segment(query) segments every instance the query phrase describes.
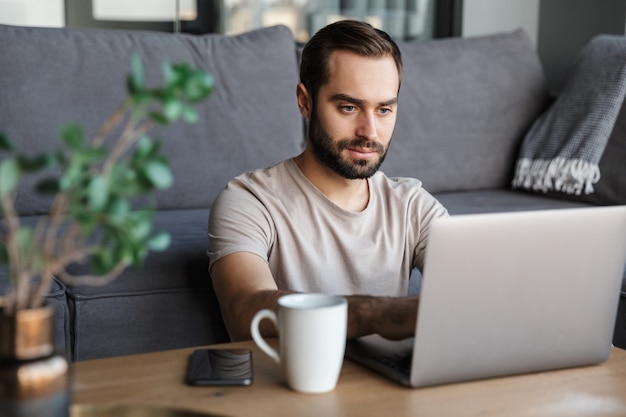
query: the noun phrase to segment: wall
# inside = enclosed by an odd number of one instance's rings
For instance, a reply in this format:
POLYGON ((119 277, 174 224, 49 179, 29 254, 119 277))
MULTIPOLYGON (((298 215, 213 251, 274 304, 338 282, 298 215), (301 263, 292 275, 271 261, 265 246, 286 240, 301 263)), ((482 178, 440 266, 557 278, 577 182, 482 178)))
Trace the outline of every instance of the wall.
POLYGON ((549 88, 556 93, 561 89, 570 63, 577 52, 589 38, 597 34, 611 34, 624 35, 626 31, 626 0, 463 0, 462 36, 473 36, 511 30, 521 27, 530 35, 544 67, 549 88))
POLYGON ((549 86, 554 91, 558 91, 561 87, 568 67, 575 54, 589 38, 597 34, 609 34, 624 35, 626 31, 626 0, 542 0, 540 8, 539 35, 538 52, 544 65, 549 86))
POLYGON ((0 0, 0 23, 16 25, 55 27, 63 27, 65 24, 64 11, 64 0, 0 0))
MULTIPOLYGON (((65 0, 0 0, 0 23, 18 25, 30 26, 61 27, 65 26, 65 0)), ((144 15, 145 20, 166 20, 173 19, 176 13, 175 0, 144 0, 143 3, 138 2, 130 3, 126 0, 99 0, 94 3, 94 11, 102 16, 95 16, 102 19, 117 18, 116 11, 120 9, 120 4, 126 4, 126 10, 124 14, 128 19, 141 20, 140 14, 143 9, 147 11, 144 15)), ((178 0, 182 11, 191 11, 184 17, 192 20, 195 19, 195 12, 192 0, 178 0)))
POLYGON ((518 28, 522 28, 527 32, 536 47, 538 41, 540 0, 463 0, 463 6, 462 29, 462 36, 466 37, 483 35, 498 32, 514 30, 518 28))

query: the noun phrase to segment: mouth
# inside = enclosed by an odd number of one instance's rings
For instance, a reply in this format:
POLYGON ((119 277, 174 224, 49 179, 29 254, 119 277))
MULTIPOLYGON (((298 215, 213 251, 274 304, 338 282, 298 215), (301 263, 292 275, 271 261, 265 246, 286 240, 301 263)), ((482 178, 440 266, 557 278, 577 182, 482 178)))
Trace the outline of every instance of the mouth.
POLYGON ((373 141, 369 141, 360 139, 355 139, 355 140, 343 142, 340 146, 350 154, 351 158, 359 160, 368 160, 376 158, 384 151, 383 147, 378 143, 373 141))
POLYGON ((370 147, 348 147, 347 150, 352 157, 356 159, 369 159, 373 158, 377 156, 379 152, 378 150, 370 147))

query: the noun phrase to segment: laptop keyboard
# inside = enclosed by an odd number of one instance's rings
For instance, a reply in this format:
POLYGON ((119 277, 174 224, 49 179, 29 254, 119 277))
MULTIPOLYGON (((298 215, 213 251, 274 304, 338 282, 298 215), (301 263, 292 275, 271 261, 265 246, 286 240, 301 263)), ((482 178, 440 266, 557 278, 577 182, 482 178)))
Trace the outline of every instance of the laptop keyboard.
POLYGON ((412 360, 412 352, 408 352, 404 353, 399 353, 391 355, 377 355, 373 356, 373 359, 384 364, 389 367, 407 376, 410 376, 412 360))

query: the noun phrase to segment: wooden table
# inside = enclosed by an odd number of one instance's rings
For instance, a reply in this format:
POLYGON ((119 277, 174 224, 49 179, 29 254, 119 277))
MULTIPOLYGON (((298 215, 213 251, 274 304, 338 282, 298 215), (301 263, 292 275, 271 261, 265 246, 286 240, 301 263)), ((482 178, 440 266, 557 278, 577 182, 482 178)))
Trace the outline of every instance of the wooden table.
POLYGON ((269 417, 330 416, 391 416, 395 417, 408 416, 551 416, 626 416, 626 350, 614 348, 608 361, 602 365, 417 389, 404 388, 348 360, 344 362, 337 388, 332 392, 324 394, 300 394, 287 389, 279 366, 257 349, 251 341, 224 346, 253 349, 254 383, 251 387, 189 387, 183 383, 189 354, 194 349, 183 349, 73 363, 73 404, 148 404, 228 416, 265 416, 269 417))

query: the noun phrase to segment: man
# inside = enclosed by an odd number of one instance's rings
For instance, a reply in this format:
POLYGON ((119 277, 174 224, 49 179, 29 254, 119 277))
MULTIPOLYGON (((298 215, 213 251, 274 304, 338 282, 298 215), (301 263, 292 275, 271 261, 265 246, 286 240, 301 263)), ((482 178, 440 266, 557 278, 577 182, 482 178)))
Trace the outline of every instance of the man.
MULTIPOLYGON (((426 240, 431 221, 448 213, 415 179, 405 178, 390 179, 378 170, 386 155, 395 124, 402 69, 400 50, 387 34, 361 22, 341 21, 321 29, 306 45, 303 51, 299 82, 296 92, 300 112, 308 121, 307 145, 302 154, 269 168, 244 174, 232 180, 216 200, 209 220, 210 272, 226 325, 233 340, 250 339, 250 323, 254 313, 263 308, 275 308, 279 297, 291 292, 320 292, 344 295, 348 301, 348 338, 374 333, 394 339, 411 336, 414 330, 418 297, 406 297, 411 269, 422 267, 426 240)), ((276 335, 272 324, 264 322, 261 331, 266 336, 276 335)))

